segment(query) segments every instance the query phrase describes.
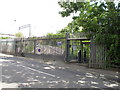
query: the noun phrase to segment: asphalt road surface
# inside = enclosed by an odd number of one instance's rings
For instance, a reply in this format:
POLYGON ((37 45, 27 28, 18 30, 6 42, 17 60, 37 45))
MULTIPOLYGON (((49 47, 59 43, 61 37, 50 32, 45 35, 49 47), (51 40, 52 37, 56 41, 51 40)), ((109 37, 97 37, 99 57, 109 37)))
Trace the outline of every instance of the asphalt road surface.
POLYGON ((0 61, 1 77, 0 81, 1 88, 103 88, 101 89, 107 88, 116 89, 120 89, 118 79, 118 72, 108 71, 103 70, 100 71, 92 69, 85 68, 80 66, 80 67, 74 65, 74 66, 67 64, 63 64, 59 62, 58 63, 54 61, 55 62, 49 63, 43 62, 42 60, 36 61, 38 60, 22 57, 18 57, 10 55, 2 54, 0 52, 0 61))

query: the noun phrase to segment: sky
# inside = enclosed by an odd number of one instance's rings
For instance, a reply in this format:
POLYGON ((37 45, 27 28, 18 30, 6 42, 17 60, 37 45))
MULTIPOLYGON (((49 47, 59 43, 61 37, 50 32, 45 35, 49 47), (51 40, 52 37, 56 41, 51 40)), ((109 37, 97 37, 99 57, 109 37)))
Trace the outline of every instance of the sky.
MULTIPOLYGON (((66 26, 67 26, 68 23, 72 21, 72 20, 71 16, 63 18, 58 12, 62 10, 58 4, 58 1, 60 0, 0 0, 0 33, 9 34, 14 34, 18 32, 19 32, 19 27, 22 26, 29 24, 31 25, 31 32, 32 36, 42 36, 47 34, 48 33, 55 33, 59 30, 60 30, 66 26)), ((29 35, 29 28, 25 28, 20 30, 27 38, 29 35)))

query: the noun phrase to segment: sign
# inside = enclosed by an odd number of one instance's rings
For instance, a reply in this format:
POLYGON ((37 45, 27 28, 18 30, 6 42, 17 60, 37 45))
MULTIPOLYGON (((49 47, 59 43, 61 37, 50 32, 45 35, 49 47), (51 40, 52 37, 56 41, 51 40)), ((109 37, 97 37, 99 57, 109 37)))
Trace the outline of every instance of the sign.
POLYGON ((57 46, 61 46, 62 44, 62 42, 57 42, 57 46))
POLYGON ((42 49, 38 49, 38 52, 42 51, 40 50, 42 49))
POLYGON ((76 50, 76 46, 74 45, 72 45, 73 50, 76 50))

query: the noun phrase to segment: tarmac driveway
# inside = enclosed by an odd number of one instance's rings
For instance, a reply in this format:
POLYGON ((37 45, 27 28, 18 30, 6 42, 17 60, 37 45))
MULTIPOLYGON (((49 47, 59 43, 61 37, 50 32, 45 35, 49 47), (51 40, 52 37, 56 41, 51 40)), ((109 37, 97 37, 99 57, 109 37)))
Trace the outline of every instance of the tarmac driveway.
POLYGON ((119 72, 102 70, 95 69, 91 69, 77 65, 67 64, 63 63, 65 62, 55 61, 47 61, 39 60, 23 57, 18 57, 10 55, 2 54, 0 52, 0 60, 1 78, 1 82, 0 84, 2 88, 99 88, 106 89, 104 88, 115 89, 120 89, 119 84, 120 84, 118 74, 119 76, 119 72))

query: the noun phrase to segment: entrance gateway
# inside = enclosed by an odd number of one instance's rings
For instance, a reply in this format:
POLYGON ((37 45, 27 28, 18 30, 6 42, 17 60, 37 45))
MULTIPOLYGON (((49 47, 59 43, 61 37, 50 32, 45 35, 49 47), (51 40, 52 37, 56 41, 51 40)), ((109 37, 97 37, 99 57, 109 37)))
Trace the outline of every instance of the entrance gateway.
POLYGON ((72 37, 68 34, 67 33, 66 46, 66 61, 69 62, 75 62, 84 63, 88 63, 89 62, 90 54, 90 39, 86 37, 85 38, 85 34, 83 35, 84 34, 81 35, 80 33, 78 38, 74 38, 72 35, 72 37))

